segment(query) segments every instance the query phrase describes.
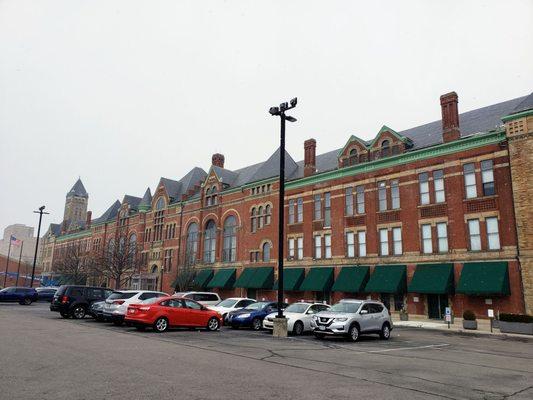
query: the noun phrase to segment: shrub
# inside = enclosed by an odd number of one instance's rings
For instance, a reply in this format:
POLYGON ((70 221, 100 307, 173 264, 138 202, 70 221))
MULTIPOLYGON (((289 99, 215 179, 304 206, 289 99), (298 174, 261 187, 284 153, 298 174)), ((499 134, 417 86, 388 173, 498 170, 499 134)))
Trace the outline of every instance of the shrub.
POLYGON ((518 314, 504 313, 500 313, 499 316, 499 321, 510 322, 531 323, 533 323, 533 316, 529 315, 518 314))
POLYGON ((465 320, 474 321, 476 320, 476 316, 474 312, 470 310, 465 310, 463 313, 463 319, 465 320))

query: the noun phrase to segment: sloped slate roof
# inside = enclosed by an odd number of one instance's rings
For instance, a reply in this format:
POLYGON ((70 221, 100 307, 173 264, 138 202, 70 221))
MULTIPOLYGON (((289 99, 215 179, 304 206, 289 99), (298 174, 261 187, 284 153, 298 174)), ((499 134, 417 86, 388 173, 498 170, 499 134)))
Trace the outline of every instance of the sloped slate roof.
POLYGON ((238 177, 238 174, 232 171, 213 165, 212 168, 213 170, 222 182, 227 185, 232 186, 235 181, 238 177))
POLYGON ((129 195, 125 195, 123 199, 122 203, 127 203, 130 207, 135 208, 137 208, 142 199, 139 197, 129 195))
POLYGON ((178 181, 177 181, 162 177, 160 180, 160 184, 163 184, 167 193, 171 199, 171 204, 181 200, 183 195, 185 194, 196 185, 203 181, 208 174, 202 169, 197 166, 190 171, 183 177, 178 181))
POLYGON ((61 224, 59 224, 51 223, 49 226, 49 232, 54 236, 59 236, 61 233, 61 224))
POLYGON ((66 196, 69 197, 75 196, 88 198, 88 194, 81 180, 82 179, 78 179, 66 196))
POLYGON ((145 192, 138 206, 140 208, 148 208, 148 210, 151 206, 152 201, 152 197, 151 192, 149 187, 148 187, 145 192))
POLYGON ((96 224, 106 222, 112 220, 116 217, 121 206, 120 200, 116 200, 100 217, 94 220, 93 219, 93 224, 96 224))
POLYGON ((525 97, 523 101, 522 101, 514 108, 510 114, 513 114, 533 109, 533 93, 531 93, 531 94, 525 97))

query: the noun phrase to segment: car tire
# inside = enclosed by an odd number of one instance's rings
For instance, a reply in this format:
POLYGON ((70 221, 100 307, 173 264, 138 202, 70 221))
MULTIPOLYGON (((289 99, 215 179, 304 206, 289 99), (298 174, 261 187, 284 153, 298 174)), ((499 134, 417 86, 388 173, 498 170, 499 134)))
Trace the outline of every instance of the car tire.
POLYGON ((391 332, 390 330, 390 326, 388 323, 384 323, 380 332, 380 338, 383 340, 388 340, 390 337, 391 332))
POLYGON ((73 307, 71 314, 74 319, 82 319, 85 317, 86 313, 86 308, 82 305, 75 305, 77 306, 73 307))
POLYGON ((60 312, 61 317, 65 319, 66 319, 70 318, 70 314, 65 312, 60 312))
POLYGON ((351 325, 348 331, 348 336, 349 340, 353 342, 357 342, 359 340, 360 334, 359 328, 356 324, 352 324, 354 325, 351 325))
POLYGON ((30 298, 25 298, 18 303, 21 305, 31 305, 32 301, 30 298))
POLYGON ((325 338, 325 334, 319 333, 314 333, 315 338, 319 339, 323 339, 325 338))
POLYGON ((293 329, 292 331, 293 335, 297 336, 302 335, 304 330, 304 326, 302 322, 300 321, 296 321, 294 324, 293 329))
POLYGON ((153 327, 156 332, 161 333, 165 332, 168 328, 168 321, 166 318, 162 317, 160 317, 154 322, 153 327))
POLYGON ((215 331, 219 329, 220 327, 220 321, 217 319, 219 318, 211 317, 208 322, 207 325, 207 330, 210 331, 215 331))
POLYGON ((262 322, 260 318, 254 318, 252 322, 252 328, 257 331, 261 330, 262 328, 262 322))

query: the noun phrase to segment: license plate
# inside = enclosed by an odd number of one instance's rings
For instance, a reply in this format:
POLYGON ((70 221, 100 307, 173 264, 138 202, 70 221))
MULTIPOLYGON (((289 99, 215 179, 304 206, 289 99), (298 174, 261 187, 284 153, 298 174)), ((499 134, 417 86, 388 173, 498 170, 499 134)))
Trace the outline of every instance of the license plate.
POLYGON ((323 326, 318 326, 319 330, 325 330, 325 327, 323 326))

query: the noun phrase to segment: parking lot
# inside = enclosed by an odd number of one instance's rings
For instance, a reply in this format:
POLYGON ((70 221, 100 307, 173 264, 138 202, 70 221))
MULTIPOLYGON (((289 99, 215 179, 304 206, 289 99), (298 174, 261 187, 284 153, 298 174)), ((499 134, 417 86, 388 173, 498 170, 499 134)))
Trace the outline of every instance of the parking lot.
POLYGON ((215 399, 326 398, 331 399, 378 398, 519 399, 533 399, 533 341, 470 336, 412 329, 394 329, 390 341, 382 341, 377 337, 364 337, 357 343, 336 339, 321 341, 309 336, 274 339, 269 333, 224 328, 218 332, 175 330, 161 334, 96 322, 92 319, 66 320, 48 310, 48 304, 41 303, 28 306, 13 304, 0 304, 0 352, 2 363, 1 399, 41 398, 46 399, 199 399, 215 399))

